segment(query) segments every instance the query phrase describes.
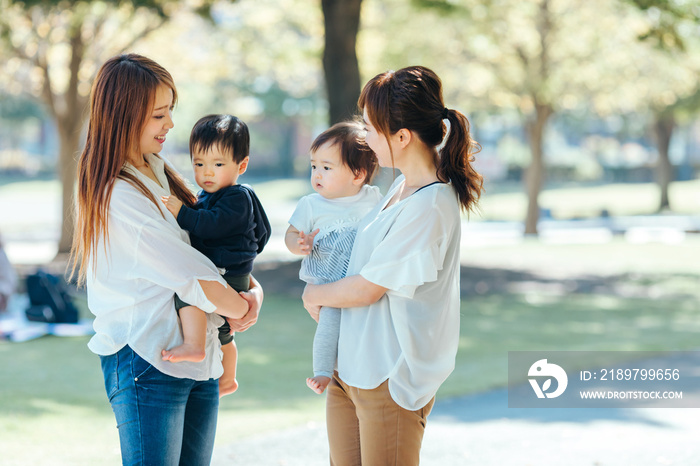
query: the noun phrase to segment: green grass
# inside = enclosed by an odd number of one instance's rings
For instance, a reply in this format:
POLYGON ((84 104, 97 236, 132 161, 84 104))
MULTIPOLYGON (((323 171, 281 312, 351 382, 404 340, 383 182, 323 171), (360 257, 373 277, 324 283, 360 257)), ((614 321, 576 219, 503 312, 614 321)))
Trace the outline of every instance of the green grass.
MULTIPOLYGON (((699 295, 692 297, 674 295, 655 300, 636 298, 621 298, 613 295, 579 294, 558 295, 538 293, 527 295, 491 295, 463 301, 460 346, 455 371, 441 388, 440 396, 456 396, 505 386, 507 382, 507 351, 668 351, 698 349, 700 338, 700 320, 699 295)), ((581 361, 582 368, 588 361, 581 361)))
MULTIPOLYGON (((631 215, 648 215, 656 213, 660 197, 658 185, 654 183, 641 183, 637 184, 614 184, 586 186, 545 188, 539 196, 540 207, 550 209, 554 218, 562 219, 598 217, 603 209, 607 209, 612 216, 631 215)), ((527 199, 522 188, 515 192, 499 192, 498 186, 492 188, 487 185, 480 204, 481 215, 473 215, 472 219, 523 221, 527 206, 527 199)), ((683 214, 697 214, 700 210, 700 180, 671 183, 669 196, 673 212, 683 214)))
MULTIPOLYGON (((622 297, 615 294, 568 294, 555 288, 512 294, 469 296, 462 301, 460 347, 454 372, 440 390, 439 397, 457 396, 505 386, 507 382, 507 352, 521 350, 570 350, 643 351, 696 349, 700 340, 700 293, 695 285, 699 276, 686 274, 665 274, 663 281, 643 275, 618 279, 622 287, 641 289, 652 284, 658 288, 656 299, 622 297)), ((86 348, 87 338, 44 338, 24 343, 0 342, 0 358, 3 362, 0 377, 0 449, 3 453, 3 464, 46 464, 46 458, 53 458, 53 464, 119 464, 118 438, 111 411, 104 392, 98 358, 86 348)), ((259 324, 236 337, 240 353, 239 373, 240 389, 236 394, 224 398, 221 403, 217 443, 225 444, 252 434, 324 419, 324 398, 309 392, 304 381, 310 372, 313 325, 297 298, 267 295, 259 324)))
MULTIPOLYGON (((86 346, 89 337, 61 338, 49 336, 23 343, 0 342, 0 440, 1 464, 63 464, 70 465, 119 464, 118 436, 112 412, 106 397, 98 357, 91 353, 86 346)), ((263 314, 258 324, 246 332, 238 334, 240 387, 238 392, 221 400, 217 441, 226 444, 244 436, 272 429, 288 427, 310 421, 322 421, 324 414, 324 398, 314 394, 306 387, 305 378, 310 375, 312 341, 315 325, 297 299, 268 295, 265 299, 263 314)))
MULTIPOLYGON (((679 274, 697 274, 700 270, 700 237, 688 235, 682 242, 669 244, 658 242, 652 242, 637 244, 628 242, 619 236, 608 242, 594 244, 545 244, 534 237, 512 243, 473 247, 463 247, 461 251, 461 260, 463 265, 490 268, 497 267, 509 270, 533 270, 541 274, 561 279, 572 275, 605 276, 624 274, 668 275, 674 277, 679 274)), ((469 245, 469 233, 465 232, 465 244, 469 245)))

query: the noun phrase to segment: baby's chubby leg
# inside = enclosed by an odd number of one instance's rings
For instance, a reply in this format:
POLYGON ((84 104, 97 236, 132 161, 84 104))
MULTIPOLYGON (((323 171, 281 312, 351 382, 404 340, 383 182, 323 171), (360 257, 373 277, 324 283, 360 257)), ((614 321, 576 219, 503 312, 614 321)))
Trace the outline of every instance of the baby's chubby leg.
POLYGON ((230 341, 232 342, 221 346, 223 357, 222 364, 224 369, 224 373, 219 379, 219 396, 221 397, 235 392, 239 386, 236 378, 237 366, 237 349, 235 341, 230 341))
POLYGON ((162 350, 162 359, 168 361, 175 362, 188 361, 197 362, 202 361, 205 357, 205 348, 207 321, 206 314, 201 310, 194 306, 187 306, 179 309, 179 314, 182 326, 183 336, 184 341, 182 345, 176 347, 169 350, 162 350))
POLYGON ((313 345, 313 366, 314 376, 306 380, 307 386, 317 394, 322 394, 327 387, 336 364, 339 331, 340 325, 340 309, 323 306, 320 312, 318 326, 315 335, 313 345))

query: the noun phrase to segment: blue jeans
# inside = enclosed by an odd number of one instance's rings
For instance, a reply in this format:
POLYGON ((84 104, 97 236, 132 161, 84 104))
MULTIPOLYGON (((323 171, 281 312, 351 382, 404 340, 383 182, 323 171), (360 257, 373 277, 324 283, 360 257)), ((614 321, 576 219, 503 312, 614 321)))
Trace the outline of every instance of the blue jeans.
POLYGON ((210 465, 215 435, 219 400, 218 381, 214 379, 203 381, 176 378, 163 374, 144 360, 127 345, 117 353, 107 356, 100 356, 107 394, 115 415, 119 432, 123 465, 162 465, 166 466, 183 465, 210 465))

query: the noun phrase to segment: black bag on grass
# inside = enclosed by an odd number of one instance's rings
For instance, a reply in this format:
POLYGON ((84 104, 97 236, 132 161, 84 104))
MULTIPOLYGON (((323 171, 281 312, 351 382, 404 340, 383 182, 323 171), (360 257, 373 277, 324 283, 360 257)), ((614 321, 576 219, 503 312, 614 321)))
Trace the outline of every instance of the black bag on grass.
POLYGON ((55 276, 42 271, 39 271, 34 274, 26 277, 26 287, 30 302, 30 306, 26 311, 27 320, 33 321, 51 323, 78 323, 78 310, 74 305, 68 292, 66 284, 61 277, 55 276))

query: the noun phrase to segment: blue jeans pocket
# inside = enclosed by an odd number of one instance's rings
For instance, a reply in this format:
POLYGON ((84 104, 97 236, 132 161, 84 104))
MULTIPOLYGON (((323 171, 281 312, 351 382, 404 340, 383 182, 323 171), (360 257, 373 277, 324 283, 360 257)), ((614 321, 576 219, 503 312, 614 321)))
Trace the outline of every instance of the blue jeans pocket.
POLYGON ((134 381, 137 382, 141 380, 145 381, 150 376, 154 374, 160 374, 160 372, 135 352, 132 351, 132 357, 131 361, 132 367, 132 374, 134 374, 134 381))

